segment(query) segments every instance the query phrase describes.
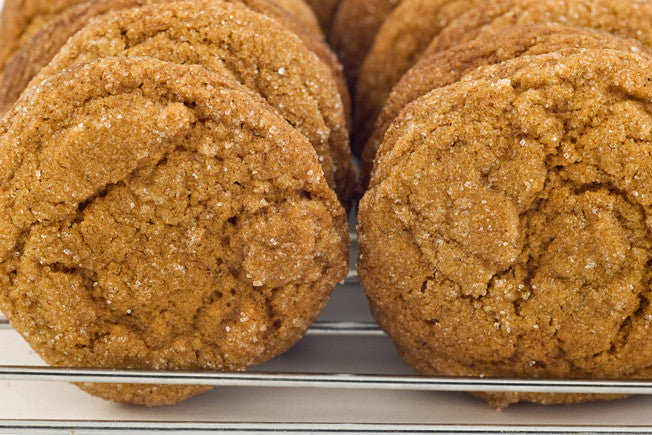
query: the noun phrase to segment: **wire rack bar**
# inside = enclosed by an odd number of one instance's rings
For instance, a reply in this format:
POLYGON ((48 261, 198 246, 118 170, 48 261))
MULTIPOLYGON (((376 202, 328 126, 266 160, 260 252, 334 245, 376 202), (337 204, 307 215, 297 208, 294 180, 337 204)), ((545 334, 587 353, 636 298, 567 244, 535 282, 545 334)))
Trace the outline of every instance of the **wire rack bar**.
MULTIPOLYGON (((551 393, 616 394, 652 394, 652 380, 559 380, 537 379, 505 379, 442 377, 433 378, 401 376, 292 373, 218 373, 172 372, 62 368, 27 366, 0 366, 0 380, 46 381, 159 384, 178 385, 190 384, 195 385, 252 387, 319 388, 438 391, 530 392, 551 393)), ((377 337, 385 335, 373 322, 316 322, 308 332, 308 336, 356 336, 377 337)), ((0 328, 11 328, 6 319, 0 319, 0 328)))
POLYGON ((225 423, 203 422, 148 422, 142 421, 126 422, 104 421, 66 421, 46 420, 40 421, 0 420, 0 433, 12 433, 46 434, 72 432, 78 435, 100 433, 116 433, 135 432, 145 434, 154 434, 163 432, 182 433, 205 433, 210 432, 233 433, 280 433, 357 434, 379 433, 412 434, 515 434, 639 434, 652 432, 652 427, 634 426, 565 426, 487 425, 424 425, 412 424, 408 425, 388 424, 284 423, 225 423))
POLYGON ((409 390, 415 391, 510 392, 604 394, 631 394, 648 395, 652 394, 652 380, 569 380, 547 379, 504 379, 469 377, 434 377, 298 373, 255 373, 177 372, 43 367, 23 366, 0 366, 0 380, 85 382, 110 383, 185 385, 197 385, 231 387, 327 388, 334 389, 409 390))
POLYGON ((367 337, 384 337, 385 333, 373 322, 340 322, 320 321, 314 323, 312 327, 307 331, 307 336, 344 336, 367 337))

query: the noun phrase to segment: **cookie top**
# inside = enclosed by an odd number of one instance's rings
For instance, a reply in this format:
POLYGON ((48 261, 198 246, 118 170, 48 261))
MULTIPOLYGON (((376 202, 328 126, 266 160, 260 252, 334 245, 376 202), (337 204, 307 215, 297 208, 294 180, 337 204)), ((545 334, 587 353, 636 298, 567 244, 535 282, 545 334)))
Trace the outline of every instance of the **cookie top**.
MULTIPOLYGON (((46 65, 51 61, 68 39, 85 26, 93 18, 111 11, 157 3, 167 3, 172 0, 93 0, 67 9, 54 17, 35 35, 20 47, 7 63, 0 85, 0 113, 5 113, 16 100, 29 81, 46 65)), ((274 19, 301 38, 305 45, 329 66, 338 85, 348 119, 350 115, 350 99, 341 67, 335 56, 323 40, 323 36, 315 20, 314 26, 303 17, 299 6, 303 4, 310 15, 314 16, 303 0, 212 0, 216 3, 227 2, 240 2, 257 12, 262 13, 274 19)))
MULTIPOLYGON (((326 303, 332 287, 347 274, 348 238, 345 212, 323 177, 315 152, 306 139, 276 114, 257 96, 236 82, 198 66, 179 65, 148 58, 110 58, 72 66, 22 95, 17 107, 4 118, 0 136, 0 307, 14 326, 49 365, 198 370, 238 370, 280 354, 300 338, 326 303)), ((105 386, 91 390, 105 398, 147 404, 175 401, 175 387, 105 386)))
POLYGON ((443 52, 426 53, 418 63, 408 71, 392 91, 377 121, 374 133, 366 145, 363 153, 362 174, 362 185, 367 186, 375 156, 389 126, 405 105, 437 88, 446 86, 457 81, 469 72, 481 66, 500 63, 520 56, 550 53, 565 49, 580 48, 594 49, 602 48, 630 51, 652 59, 652 54, 646 46, 635 40, 628 38, 622 38, 605 32, 584 28, 570 27, 552 23, 522 26, 514 26, 495 34, 484 35, 474 40, 457 45, 443 52))
POLYGON ((66 8, 75 4, 83 2, 85 0, 5 0, 0 18, 0 72, 4 69, 5 65, 21 44, 28 40, 45 24, 58 13, 66 8))
POLYGON ((372 133, 375 122, 392 88, 409 68, 415 64, 421 54, 432 40, 449 22, 468 9, 480 4, 484 4, 487 0, 403 0, 386 20, 376 36, 375 41, 361 68, 356 93, 356 110, 354 116, 355 124, 358 128, 353 140, 354 147, 361 149, 372 133))
POLYGON ((343 65, 346 76, 352 89, 355 89, 360 68, 375 39, 376 34, 387 17, 402 0, 342 0, 334 18, 329 38, 334 49, 343 65))
POLYGON ((182 64, 196 64, 234 77, 243 84, 259 93, 292 125, 308 138, 318 153, 327 181, 338 193, 343 202, 349 202, 355 189, 355 174, 352 166, 343 106, 337 87, 328 68, 297 37, 274 21, 237 3, 218 3, 209 0, 175 2, 122 10, 100 16, 70 39, 48 66, 44 67, 31 82, 36 84, 70 65, 101 57, 120 56, 147 56, 182 64))
POLYGON ((652 375, 652 267, 652 61, 635 54, 611 50, 579 50, 574 54, 558 53, 526 57, 482 69, 456 83, 435 90, 408 105, 386 133, 384 158, 378 159, 370 189, 361 202, 359 216, 360 278, 384 325, 391 323, 408 334, 393 334, 393 338, 424 373, 510 377, 635 377, 652 375))
POLYGON ((460 16, 443 30, 431 43, 428 48, 429 52, 443 51, 460 43, 471 40, 481 35, 492 34, 511 26, 547 22, 556 22, 571 26, 588 27, 637 39, 646 45, 652 47, 652 2, 645 0, 622 1, 618 0, 494 0, 482 6, 477 7, 460 16))

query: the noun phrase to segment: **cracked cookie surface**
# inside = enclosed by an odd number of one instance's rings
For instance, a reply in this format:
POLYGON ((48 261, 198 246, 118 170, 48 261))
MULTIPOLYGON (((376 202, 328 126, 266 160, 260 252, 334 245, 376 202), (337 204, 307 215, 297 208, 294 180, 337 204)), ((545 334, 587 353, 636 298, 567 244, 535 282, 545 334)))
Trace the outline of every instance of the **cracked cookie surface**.
MULTIPOLYGON (((456 83, 434 91, 408 105, 388 131, 369 189, 359 208, 359 273, 379 324, 391 335, 404 358, 421 373, 470 376, 591 378, 649 378, 652 374, 652 104, 652 61, 634 54, 611 50, 581 50, 574 54, 551 54, 521 58, 502 64, 483 68, 456 83)), ((549 403, 566 403, 611 397, 570 395, 518 394, 485 394, 484 398, 498 408, 519 400, 549 403)))
POLYGON ((552 23, 511 27, 496 34, 488 34, 471 41, 457 45, 448 50, 441 52, 426 53, 420 61, 404 75, 400 82, 395 86, 378 118, 373 135, 367 143, 362 158, 362 185, 367 187, 376 154, 390 125, 404 107, 409 103, 437 88, 443 87, 459 80, 468 73, 481 66, 496 64, 521 56, 536 55, 577 48, 589 49, 594 48, 615 49, 634 52, 652 59, 649 48, 636 40, 620 37, 604 32, 586 28, 570 27, 552 23))
MULTIPOLYGON (((345 212, 324 179, 317 157, 307 140, 276 114, 256 95, 233 80, 197 66, 178 65, 147 58, 110 58, 73 66, 26 93, 3 121, 0 137, 0 308, 34 349, 51 365, 176 370, 240 370, 284 352, 304 334, 328 300, 331 290, 348 272, 348 236, 345 212)), ((149 405, 173 403, 207 389, 203 387, 82 384, 83 389, 107 399, 149 405)))
POLYGON ((238 3, 216 3, 209 0, 163 3, 118 11, 99 17, 72 37, 49 64, 32 79, 32 85, 36 85, 49 76, 73 64, 101 57, 120 56, 146 56, 183 64, 197 64, 218 72, 229 75, 260 94, 292 125, 308 138, 319 156, 327 181, 338 193, 343 203, 349 203, 356 189, 355 173, 351 163, 344 107, 336 84, 329 69, 314 53, 310 52, 298 37, 274 21, 238 3))

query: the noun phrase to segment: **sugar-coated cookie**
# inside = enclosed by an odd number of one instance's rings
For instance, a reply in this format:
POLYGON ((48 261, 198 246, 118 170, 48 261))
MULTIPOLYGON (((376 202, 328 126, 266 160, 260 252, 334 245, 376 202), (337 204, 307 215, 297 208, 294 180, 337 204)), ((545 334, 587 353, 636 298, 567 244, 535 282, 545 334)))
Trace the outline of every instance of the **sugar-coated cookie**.
POLYGON ((401 0, 342 0, 334 18, 330 34, 330 41, 339 58, 343 65, 345 73, 352 89, 355 89, 360 68, 375 39, 376 34, 384 22, 401 0))
POLYGON ((328 67, 315 54, 310 52, 298 37, 273 20, 255 12, 238 2, 234 3, 195 0, 164 3, 116 11, 99 17, 68 40, 54 59, 32 79, 33 86, 72 64, 109 56, 147 56, 182 64, 197 64, 233 77, 260 94, 292 125, 308 138, 318 153, 327 181, 338 193, 343 202, 348 204, 356 190, 355 172, 351 162, 344 108, 337 86, 328 67))
POLYGON ((86 0, 4 0, 2 11, 0 18, 0 73, 11 57, 22 44, 38 32, 38 30, 54 16, 66 8, 86 0))
MULTIPOLYGON (((571 54, 563 52, 518 58, 502 64, 480 68, 456 83, 435 90, 409 104, 389 128, 367 192, 359 207, 359 274, 379 324, 392 337, 404 358, 421 374, 502 377, 585 378, 650 378, 652 374, 652 180, 652 60, 623 50, 578 50, 571 54)), ((510 393, 481 395, 494 406, 501 407, 520 400, 548 403, 567 403, 614 397, 510 393)))
POLYGON ((605 48, 631 51, 650 58, 652 54, 647 47, 638 41, 587 28, 572 27, 551 23, 510 27, 496 34, 486 34, 474 40, 454 46, 449 50, 424 54, 420 62, 408 71, 394 88, 377 121, 374 133, 366 145, 362 157, 362 185, 367 186, 376 153, 389 126, 405 105, 437 88, 449 85, 480 66, 500 63, 519 56, 545 54, 571 48, 605 48))
POLYGON ((385 21, 376 36, 374 43, 361 67, 356 89, 354 121, 356 128, 353 138, 353 146, 356 152, 361 152, 364 145, 372 133, 375 122, 393 87, 401 78, 418 60, 421 54, 428 46, 434 37, 451 21, 474 6, 483 4, 488 0, 403 0, 385 21))
MULTIPOLYGON (((233 80, 198 66, 180 65, 147 58, 108 58, 72 66, 25 93, 0 126, 0 308, 14 327, 49 364, 59 366, 178 370, 240 370, 278 355, 297 342, 327 303, 331 290, 348 272, 348 236, 345 212, 325 180, 312 145, 256 95, 233 80)), ((203 391, 206 387, 86 384, 80 387, 105 399, 148 405, 173 403, 203 391)))

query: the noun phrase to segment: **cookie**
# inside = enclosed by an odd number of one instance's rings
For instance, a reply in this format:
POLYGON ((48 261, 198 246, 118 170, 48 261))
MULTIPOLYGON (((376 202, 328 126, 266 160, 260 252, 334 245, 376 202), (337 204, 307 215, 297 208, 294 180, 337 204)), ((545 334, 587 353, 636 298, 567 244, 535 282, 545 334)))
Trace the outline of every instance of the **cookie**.
POLYGON ((443 52, 426 53, 416 65, 408 71, 392 91, 377 121, 374 133, 366 145, 362 157, 362 185, 367 186, 377 151, 389 126, 405 105, 437 88, 446 86, 457 81, 469 72, 481 66, 500 63, 520 56, 550 53, 569 48, 604 48, 631 51, 652 59, 652 54, 647 47, 635 40, 616 36, 607 33, 586 28, 575 28, 552 23, 510 27, 494 35, 484 35, 474 40, 457 45, 443 52))
POLYGON ((271 19, 254 12, 240 4, 198 0, 151 5, 118 11, 98 17, 89 25, 71 37, 55 58, 34 77, 32 83, 36 84, 72 64, 109 56, 148 56, 177 63, 202 65, 210 70, 233 76, 248 87, 259 93, 292 125, 308 138, 318 153, 327 181, 338 193, 343 203, 348 204, 356 190, 355 172, 352 166, 343 106, 337 87, 327 66, 308 50, 299 38, 271 19))
POLYGON ((618 0, 493 0, 485 5, 474 9, 459 17, 448 26, 433 40, 428 48, 429 52, 443 51, 458 44, 486 34, 492 34, 511 26, 547 22, 558 22, 566 25, 592 28, 637 39, 648 46, 652 46, 652 2, 645 0, 622 1, 618 0))
MULTIPOLYGON (((0 86, 0 113, 6 112, 16 100, 24 88, 38 71, 50 62, 69 38, 86 25, 93 18, 111 11, 150 4, 170 2, 172 0, 94 0, 67 9, 56 16, 35 35, 21 46, 7 63, 0 86)), ((293 7, 292 2, 303 3, 303 0, 278 0, 274 2, 266 0, 239 0, 255 11, 274 19, 299 36, 307 47, 329 66, 338 85, 345 108, 348 125, 350 116, 350 99, 341 66, 333 53, 323 41, 323 37, 315 21, 316 29, 305 21, 301 21, 287 11, 298 10, 293 13, 301 15, 298 7, 293 7)), ((238 0, 213 0, 217 2, 238 0)))
MULTIPOLYGON (((359 216, 359 273, 379 324, 389 333, 408 362, 422 374, 502 377, 587 378, 649 378, 652 373, 652 216, 652 60, 620 50, 577 50, 573 52, 521 57, 499 65, 484 67, 455 83, 433 91, 406 106, 387 132, 369 189, 361 202, 359 216)), ((513 393, 483 395, 497 408, 519 400, 547 403, 568 403, 608 397, 513 393)))
POLYGON ((315 35, 319 35, 323 38, 324 35, 322 31, 319 19, 315 14, 311 6, 307 2, 306 0, 270 0, 274 3, 290 13, 304 25, 308 31, 315 35))
MULTIPOLYGON (((265 104, 260 97, 232 80, 198 66, 180 65, 147 58, 109 58, 72 66, 25 93, 12 111, 4 118, 0 132, 0 309, 46 362, 58 366, 177 370, 240 370, 278 355, 299 339, 326 304, 332 288, 347 275, 348 238, 345 212, 324 179, 314 150, 307 140, 265 104)), ((106 399, 148 405, 172 404, 206 388, 196 387, 82 384, 81 388, 106 399)))
POLYGON ((386 20, 376 36, 375 41, 361 68, 356 91, 356 109, 354 115, 354 123, 357 129, 353 138, 353 147, 356 152, 361 152, 364 145, 372 133, 375 122, 392 88, 400 79, 417 61, 422 52, 426 49, 434 37, 452 20, 462 13, 479 4, 483 4, 488 0, 403 0, 390 16, 386 20))
POLYGON ((305 0, 311 6, 318 18, 322 28, 325 32, 329 31, 331 27, 331 23, 336 12, 339 4, 341 0, 305 0))
POLYGON ((21 44, 28 40, 32 36, 38 32, 39 28, 49 21, 53 16, 66 8, 75 4, 80 3, 85 0, 5 0, 0 18, 0 72, 4 69, 5 65, 21 44))
POLYGON ((351 89, 355 89, 360 68, 375 39, 376 34, 387 17, 402 0, 342 0, 333 21, 329 38, 334 49, 343 65, 345 73, 350 85, 351 89))

